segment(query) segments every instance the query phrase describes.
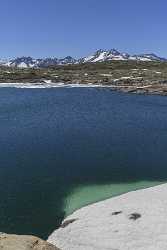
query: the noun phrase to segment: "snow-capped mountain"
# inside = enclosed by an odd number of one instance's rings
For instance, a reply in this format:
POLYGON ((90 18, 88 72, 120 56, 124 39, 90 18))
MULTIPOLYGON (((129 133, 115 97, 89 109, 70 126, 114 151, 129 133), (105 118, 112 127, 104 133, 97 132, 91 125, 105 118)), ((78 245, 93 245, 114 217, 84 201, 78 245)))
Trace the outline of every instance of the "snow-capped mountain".
POLYGON ((152 54, 143 54, 131 56, 130 59, 134 60, 143 61, 167 61, 167 59, 165 58, 160 57, 155 54, 151 53, 152 54))
POLYGON ((62 59, 59 59, 58 62, 58 64, 63 64, 61 65, 66 64, 74 64, 78 61, 77 60, 70 56, 68 56, 62 59))
POLYGON ((83 63, 90 62, 94 63, 97 62, 101 62, 115 60, 126 60, 130 57, 129 55, 125 53, 121 53, 118 51, 114 49, 106 51, 104 50, 99 50, 94 53, 94 54, 87 57, 86 57, 83 58, 79 61, 83 63))
POLYGON ((142 61, 167 61, 167 59, 163 58, 160 57, 154 54, 147 54, 131 55, 127 53, 122 53, 115 49, 107 50, 100 50, 102 49, 98 50, 93 54, 87 57, 82 58, 78 59, 78 60, 70 56, 65 57, 60 59, 56 58, 35 59, 31 57, 21 57, 9 60, 0 60, 0 65, 3 66, 13 67, 26 68, 41 68, 58 65, 78 64, 81 63, 92 63, 109 61, 116 60, 125 61, 129 60, 142 61))
POLYGON ((22 57, 18 58, 10 60, 3 65, 14 67, 27 68, 31 68, 36 67, 39 62, 39 60, 38 59, 34 59, 30 57, 22 57))
POLYGON ((77 60, 69 56, 66 57, 62 59, 54 58, 53 58, 35 59, 31 57, 18 57, 18 58, 7 61, 0 61, 0 65, 12 67, 25 68, 41 68, 58 65, 63 65, 74 64, 78 61, 77 60))
POLYGON ((134 55, 130 55, 127 53, 122 53, 114 49, 110 50, 99 50, 94 53, 94 54, 87 57, 85 57, 81 59, 80 60, 81 63, 91 62, 92 63, 97 62, 101 62, 115 60, 129 60, 146 61, 167 61, 167 59, 156 56, 158 55, 152 54, 146 54, 134 55))

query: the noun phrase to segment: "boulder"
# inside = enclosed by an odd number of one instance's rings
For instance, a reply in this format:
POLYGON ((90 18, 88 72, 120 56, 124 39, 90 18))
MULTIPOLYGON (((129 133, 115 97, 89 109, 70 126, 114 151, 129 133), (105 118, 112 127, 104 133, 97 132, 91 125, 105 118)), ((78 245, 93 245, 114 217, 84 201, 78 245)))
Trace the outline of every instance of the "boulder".
POLYGON ((0 250, 61 250, 59 249, 51 244, 50 244, 43 240, 34 236, 9 235, 10 234, 1 233, 0 236, 0 250))

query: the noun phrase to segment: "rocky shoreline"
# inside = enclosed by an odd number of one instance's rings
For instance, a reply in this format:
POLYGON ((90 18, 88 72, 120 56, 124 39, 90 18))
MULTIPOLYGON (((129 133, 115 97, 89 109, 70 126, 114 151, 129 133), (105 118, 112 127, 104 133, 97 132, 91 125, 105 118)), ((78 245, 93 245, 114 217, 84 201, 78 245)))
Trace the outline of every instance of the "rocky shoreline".
POLYGON ((112 86, 112 85, 110 86, 112 90, 123 91, 121 92, 130 93, 143 94, 160 95, 166 96, 167 94, 167 84, 159 85, 161 84, 150 84, 148 85, 140 85, 142 86, 136 85, 130 86, 126 85, 122 86, 112 86))
POLYGON ((23 69, 14 67, 0 67, 0 87, 9 87, 42 88, 50 88, 59 86, 76 86, 76 87, 84 85, 90 87, 107 87, 113 90, 121 91, 130 93, 145 94, 152 94, 167 95, 167 62, 158 62, 154 61, 150 62, 122 61, 110 61, 112 62, 88 63, 72 65, 65 65, 42 68, 27 68, 23 69))
POLYGON ((120 91, 126 93, 144 94, 159 95, 166 96, 167 94, 167 84, 159 85, 158 84, 156 85, 151 84, 147 85, 124 85, 102 84, 98 84, 86 83, 88 84, 80 83, 56 83, 48 81, 44 82, 30 83, 5 83, 0 83, 0 88, 4 87, 23 88, 44 88, 71 87, 82 87, 101 88, 105 88, 110 89, 113 91, 120 91))
POLYGON ((40 239, 34 236, 29 236, 13 235, 2 233, 0 233, 0 249, 5 250, 61 250, 55 246, 40 239))

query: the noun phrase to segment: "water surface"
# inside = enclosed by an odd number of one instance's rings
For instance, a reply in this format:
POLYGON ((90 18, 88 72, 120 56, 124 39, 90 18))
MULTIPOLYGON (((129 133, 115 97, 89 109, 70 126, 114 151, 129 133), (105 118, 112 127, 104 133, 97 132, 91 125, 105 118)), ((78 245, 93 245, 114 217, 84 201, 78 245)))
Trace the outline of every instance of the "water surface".
POLYGON ((132 95, 110 91, 109 89, 84 88, 29 89, 1 88, 0 93, 0 192, 1 196, 0 205, 0 231, 9 233, 26 234, 33 234, 45 238, 59 225, 65 216, 81 206, 128 191, 150 186, 165 182, 167 178, 167 98, 159 96, 132 95))

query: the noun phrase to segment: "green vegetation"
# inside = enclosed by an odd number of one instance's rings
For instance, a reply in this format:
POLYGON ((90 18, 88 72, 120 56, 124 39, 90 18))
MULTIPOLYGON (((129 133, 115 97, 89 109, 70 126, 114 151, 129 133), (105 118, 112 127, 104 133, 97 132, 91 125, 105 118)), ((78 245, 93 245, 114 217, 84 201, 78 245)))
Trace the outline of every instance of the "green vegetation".
POLYGON ((0 67, 0 82, 23 82, 23 83, 27 82, 31 83, 45 82, 46 80, 50 80, 54 83, 58 82, 69 83, 99 84, 104 85, 110 85, 114 88, 120 89, 125 91, 134 92, 162 92, 166 94, 167 90, 167 62, 154 62, 120 61, 110 61, 112 62, 92 63, 67 65, 63 66, 60 65, 46 68, 36 69, 31 69, 29 68, 25 69, 6 67, 0 67))

